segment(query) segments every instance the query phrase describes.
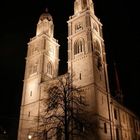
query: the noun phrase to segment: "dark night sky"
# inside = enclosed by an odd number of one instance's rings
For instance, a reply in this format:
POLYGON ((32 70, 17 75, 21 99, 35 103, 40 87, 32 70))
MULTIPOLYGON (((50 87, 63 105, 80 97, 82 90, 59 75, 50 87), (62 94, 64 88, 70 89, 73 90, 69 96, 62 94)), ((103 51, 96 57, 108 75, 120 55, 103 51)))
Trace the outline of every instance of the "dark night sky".
MULTIPOLYGON (((11 138, 10 140, 15 140, 16 131, 12 128, 17 128, 21 98, 25 65, 25 60, 27 48, 27 44, 29 41, 29 39, 35 36, 36 29, 36 25, 38 21, 40 15, 45 11, 46 7, 48 8, 50 13, 53 17, 54 22, 55 26, 55 38, 59 40, 60 48, 60 74, 66 72, 67 68, 67 23, 68 17, 73 14, 73 0, 63 0, 59 1, 59 7, 56 0, 36 0, 12 1, 8 1, 0 2, 0 45, 0 125, 6 128, 11 138)), ((103 31, 105 43, 110 82, 110 86, 112 94, 115 88, 114 83, 114 74, 113 63, 116 62, 121 86, 124 97, 124 105, 128 107, 140 116, 140 101, 140 90, 139 86, 140 72, 140 57, 139 52, 140 28, 139 15, 140 11, 138 5, 138 1, 118 0, 117 1, 111 0, 94 0, 95 13, 100 20, 103 24, 103 31)))

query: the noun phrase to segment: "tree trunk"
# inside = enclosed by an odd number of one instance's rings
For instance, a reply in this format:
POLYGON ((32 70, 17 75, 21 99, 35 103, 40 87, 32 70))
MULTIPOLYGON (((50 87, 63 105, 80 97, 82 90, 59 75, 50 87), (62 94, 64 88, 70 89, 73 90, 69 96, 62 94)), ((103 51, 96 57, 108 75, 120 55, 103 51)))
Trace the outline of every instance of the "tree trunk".
POLYGON ((65 120, 65 124, 64 128, 65 134, 64 133, 65 137, 64 135, 65 139, 65 140, 69 140, 68 129, 68 121, 67 118, 68 118, 67 114, 68 116, 67 111, 67 94, 66 96, 67 92, 66 90, 65 92, 64 95, 65 93, 64 98, 64 109, 65 117, 64 115, 65 120))

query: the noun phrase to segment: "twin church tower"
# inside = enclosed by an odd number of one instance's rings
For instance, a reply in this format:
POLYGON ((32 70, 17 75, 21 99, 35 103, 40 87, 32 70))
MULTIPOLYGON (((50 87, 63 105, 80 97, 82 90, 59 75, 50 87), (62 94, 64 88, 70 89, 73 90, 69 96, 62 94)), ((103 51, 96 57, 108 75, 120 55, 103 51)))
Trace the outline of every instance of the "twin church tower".
MULTIPOLYGON (((74 79, 73 83, 77 86, 83 88, 86 94, 85 96, 90 106, 89 107, 94 119, 98 124, 96 136, 90 137, 89 140, 122 140, 125 136, 125 140, 127 140, 127 138, 136 137, 137 135, 132 136, 132 134, 126 130, 130 128, 128 128, 128 122, 123 124, 123 130, 121 123, 121 114, 122 112, 127 120, 128 115, 133 121, 137 121, 135 115, 127 109, 122 106, 110 97, 107 69, 106 56, 104 42, 102 34, 102 25, 99 19, 95 16, 94 7, 92 0, 75 0, 74 5, 74 15, 69 17, 68 24, 68 72, 74 75, 74 79)), ((26 60, 26 64, 23 88, 22 101, 21 105, 19 125, 18 136, 18 140, 23 140, 30 139, 28 136, 30 131, 32 127, 37 127, 38 125, 34 120, 39 116, 42 105, 41 101, 44 96, 44 90, 45 86, 49 85, 53 80, 59 77, 58 73, 59 65, 59 46, 58 41, 54 37, 54 29, 53 18, 47 11, 41 15, 37 24, 36 35, 30 40, 28 44, 28 48, 26 60)))

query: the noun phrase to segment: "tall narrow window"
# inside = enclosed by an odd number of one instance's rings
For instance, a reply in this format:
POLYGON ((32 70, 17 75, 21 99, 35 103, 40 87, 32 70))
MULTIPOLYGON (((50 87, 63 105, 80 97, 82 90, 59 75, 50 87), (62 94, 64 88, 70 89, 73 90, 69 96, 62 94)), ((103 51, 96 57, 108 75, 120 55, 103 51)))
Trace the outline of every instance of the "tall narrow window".
POLYGON ((52 66, 50 62, 47 64, 47 74, 53 75, 52 74, 52 66))
POLYGON ((57 140, 62 140, 62 129, 58 127, 57 130, 57 140))
POLYGON ((94 52, 97 57, 97 66, 98 70, 102 70, 102 62, 101 49, 99 41, 95 40, 94 41, 94 45, 93 43, 94 47, 94 52))
POLYGON ((104 102, 104 97, 102 95, 102 105, 104 102))
POLYGON ((28 113, 28 117, 30 117, 30 110, 28 113))
POLYGON ((30 91, 30 96, 32 96, 32 91, 30 91))
POLYGON ((114 118, 117 119, 117 111, 118 110, 114 109, 114 118))
POLYGON ((101 50, 99 42, 96 40, 94 40, 94 46, 95 54, 98 56, 102 55, 101 54, 101 50))
POLYGON ((48 133, 46 132, 43 133, 43 137, 44 139, 42 140, 48 140, 48 133))
POLYGON ((80 81, 82 77, 81 76, 81 72, 79 75, 79 76, 80 81))
POLYGON ((84 51, 84 39, 81 38, 77 40, 74 44, 74 55, 78 54, 84 51))
POLYGON ((97 61, 97 66, 100 71, 102 68, 102 64, 101 57, 99 55, 97 61))
POLYGON ((119 140, 119 131, 117 127, 116 130, 116 140, 119 140))
POLYGON ((105 122, 104 125, 104 133, 107 133, 107 126, 105 122))
POLYGON ((80 40, 78 46, 79 44, 79 53, 83 51, 83 44, 82 40, 80 40))

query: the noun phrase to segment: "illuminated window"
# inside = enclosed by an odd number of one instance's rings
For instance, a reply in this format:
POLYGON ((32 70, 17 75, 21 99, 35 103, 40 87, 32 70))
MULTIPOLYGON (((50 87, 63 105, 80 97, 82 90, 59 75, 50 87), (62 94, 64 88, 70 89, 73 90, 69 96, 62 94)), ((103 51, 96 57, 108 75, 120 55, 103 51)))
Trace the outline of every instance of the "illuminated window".
POLYGON ((48 63, 47 66, 47 74, 53 75, 52 74, 52 67, 51 63, 48 63))
POLYGON ((74 55, 81 53, 84 51, 84 40, 80 38, 80 39, 75 42, 74 45, 74 55))

